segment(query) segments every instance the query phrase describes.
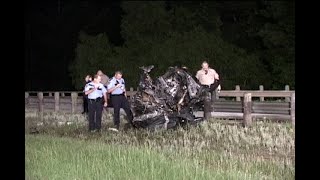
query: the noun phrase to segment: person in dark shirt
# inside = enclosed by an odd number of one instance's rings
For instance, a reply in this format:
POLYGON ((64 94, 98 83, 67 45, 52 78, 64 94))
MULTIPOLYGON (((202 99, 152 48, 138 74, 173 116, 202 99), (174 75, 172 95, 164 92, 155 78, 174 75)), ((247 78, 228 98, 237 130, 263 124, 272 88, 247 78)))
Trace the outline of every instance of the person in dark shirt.
POLYGON ((83 110, 82 114, 88 113, 88 95, 85 95, 84 90, 85 86, 92 81, 92 77, 91 75, 87 75, 85 78, 85 85, 83 89, 83 110))

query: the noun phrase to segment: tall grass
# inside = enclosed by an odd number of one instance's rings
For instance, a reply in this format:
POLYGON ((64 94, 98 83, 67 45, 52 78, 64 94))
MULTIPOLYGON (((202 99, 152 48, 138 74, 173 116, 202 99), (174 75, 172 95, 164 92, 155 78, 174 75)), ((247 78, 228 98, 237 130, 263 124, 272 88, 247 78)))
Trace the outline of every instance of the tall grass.
POLYGON ((295 165, 294 155, 295 151, 295 129, 289 124, 282 124, 266 122, 257 122, 250 128, 244 128, 236 124, 227 124, 213 120, 198 127, 192 127, 187 130, 180 128, 176 130, 150 132, 145 130, 131 130, 114 133, 106 130, 108 123, 104 126, 102 133, 88 133, 86 124, 76 124, 60 126, 49 126, 38 128, 39 135, 34 136, 26 134, 26 176, 30 179, 294 179, 295 165))
POLYGON ((96 142, 92 142, 45 136, 36 137, 26 136, 27 141, 26 146, 26 178, 29 179, 216 179, 236 179, 240 178, 259 179, 261 178, 260 174, 252 174, 239 171, 232 169, 225 171, 218 167, 214 169, 208 168, 205 164, 201 164, 199 161, 190 159, 175 155, 173 159, 160 153, 158 153, 149 148, 143 147, 142 148, 132 147, 115 146, 96 142))

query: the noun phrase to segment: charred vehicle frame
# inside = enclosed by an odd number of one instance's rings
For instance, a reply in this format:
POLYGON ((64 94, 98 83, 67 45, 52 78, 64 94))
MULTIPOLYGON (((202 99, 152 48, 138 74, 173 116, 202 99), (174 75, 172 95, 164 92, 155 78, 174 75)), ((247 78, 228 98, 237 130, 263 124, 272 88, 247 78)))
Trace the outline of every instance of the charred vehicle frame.
POLYGON ((199 85, 192 77, 185 68, 177 67, 169 67, 166 73, 154 80, 150 76, 150 72, 155 66, 152 65, 144 67, 140 67, 141 71, 138 92, 131 98, 131 109, 133 113, 133 125, 138 128, 143 128, 152 129, 161 128, 168 129, 175 128, 179 126, 185 127, 189 124, 195 125, 203 121, 203 117, 197 117, 194 115, 194 111, 200 109, 203 104, 203 101, 209 91, 208 87, 199 85))

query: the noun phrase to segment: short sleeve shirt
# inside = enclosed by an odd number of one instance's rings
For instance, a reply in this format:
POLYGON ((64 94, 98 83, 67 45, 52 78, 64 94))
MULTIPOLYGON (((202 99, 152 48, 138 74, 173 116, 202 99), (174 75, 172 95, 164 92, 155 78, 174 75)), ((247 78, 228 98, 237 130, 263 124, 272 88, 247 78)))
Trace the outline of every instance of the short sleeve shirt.
POLYGON ((217 73, 214 69, 209 68, 207 75, 205 71, 201 69, 202 70, 197 71, 196 77, 202 85, 210 85, 214 83, 215 79, 219 79, 219 77, 217 73))
POLYGON ((106 87, 109 89, 113 88, 114 87, 118 84, 120 84, 122 85, 118 88, 117 88, 111 93, 112 95, 123 94, 125 90, 125 82, 123 78, 119 79, 117 79, 113 77, 109 82, 108 86, 106 87))
MULTIPOLYGON (((99 83, 99 87, 95 90, 92 93, 88 94, 88 98, 91 99, 95 99, 103 96, 107 91, 107 90, 102 83, 99 83)), ((91 83, 86 84, 85 89, 85 91, 87 91, 93 88, 94 88, 94 82, 89 82, 91 83)))

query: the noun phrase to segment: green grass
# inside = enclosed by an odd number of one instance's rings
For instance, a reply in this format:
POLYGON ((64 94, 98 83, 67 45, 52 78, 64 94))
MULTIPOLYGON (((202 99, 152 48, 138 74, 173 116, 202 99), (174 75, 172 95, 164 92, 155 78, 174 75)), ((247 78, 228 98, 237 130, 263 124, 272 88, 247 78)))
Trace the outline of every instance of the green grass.
POLYGON ((192 127, 187 130, 183 129, 151 132, 144 130, 132 130, 115 133, 106 130, 110 123, 104 124, 102 133, 88 133, 86 124, 76 124, 60 126, 44 126, 38 127, 39 134, 31 136, 26 128, 26 179, 294 179, 295 167, 295 129, 290 124, 282 123, 258 122, 248 129, 236 124, 226 124, 221 121, 213 120, 198 127, 192 127))
MULTIPOLYGON (((258 163, 246 172, 238 169, 239 166, 246 166, 248 163, 243 164, 239 159, 228 158, 223 154, 212 152, 196 158, 190 158, 177 154, 169 155, 165 153, 160 153, 147 147, 128 147, 121 145, 112 145, 94 141, 87 141, 68 138, 47 136, 46 135, 36 136, 26 135, 26 179, 268 179, 259 168, 267 168, 274 165, 266 163, 258 163)), ((269 175, 269 180, 273 178, 269 175)))

